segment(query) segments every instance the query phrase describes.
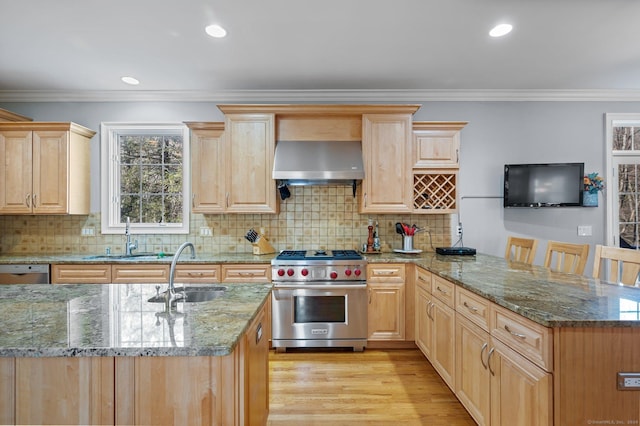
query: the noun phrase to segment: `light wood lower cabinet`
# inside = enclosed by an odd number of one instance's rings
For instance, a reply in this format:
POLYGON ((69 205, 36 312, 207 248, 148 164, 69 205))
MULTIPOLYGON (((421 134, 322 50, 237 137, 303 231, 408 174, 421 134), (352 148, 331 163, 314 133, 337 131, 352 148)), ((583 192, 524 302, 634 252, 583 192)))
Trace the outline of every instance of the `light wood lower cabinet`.
MULTIPOLYGON (((170 265, 163 263, 148 264, 140 263, 133 263, 129 264, 53 264, 51 268, 51 284, 85 284, 128 283, 168 283, 169 279, 170 265)), ((257 282, 270 282, 270 265, 264 264, 249 264, 229 265, 209 264, 187 264, 183 263, 176 266, 174 283, 203 283, 234 282, 244 283, 257 282)))
POLYGON ((368 308, 368 340, 385 340, 401 341, 405 339, 405 266, 401 264, 381 264, 377 265, 368 265, 367 274, 368 308))
POLYGON ((52 284, 106 284, 111 283, 111 265, 101 264, 53 264, 51 267, 51 274, 50 279, 52 284))
POLYGON ((552 331, 499 306, 420 267, 416 267, 416 344, 479 425, 553 425, 553 360, 552 355, 553 335, 552 331))
POLYGON ((260 283, 267 283, 271 281, 271 268, 269 264, 222 264, 221 270, 222 282, 227 283, 237 282, 240 283, 251 283, 255 282, 260 283))
POLYGON ((233 352, 228 356, 172 357, 91 357, 16 358, 0 358, 0 392, 0 424, 139 424, 170 425, 182 424, 231 425, 265 425, 268 414, 268 341, 264 327, 270 305, 266 302, 233 352))
POLYGON ((455 394, 479 426, 490 425, 491 395, 491 375, 488 368, 487 362, 490 340, 490 334, 476 325, 462 315, 457 312, 456 317, 456 367, 455 394))

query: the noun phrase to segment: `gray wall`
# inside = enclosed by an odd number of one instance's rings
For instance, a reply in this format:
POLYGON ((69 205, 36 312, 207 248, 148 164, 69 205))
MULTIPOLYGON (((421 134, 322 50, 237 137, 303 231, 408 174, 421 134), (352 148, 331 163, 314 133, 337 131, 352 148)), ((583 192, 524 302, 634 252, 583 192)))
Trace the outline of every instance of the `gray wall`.
MULTIPOLYGON (((596 172, 605 177, 605 113, 640 112, 640 102, 425 102, 413 118, 418 121, 469 121, 461 135, 461 169, 459 178, 460 216, 464 231, 464 244, 483 252, 500 256, 504 254, 506 237, 510 234, 539 238, 540 242, 535 263, 542 264, 546 242, 551 240, 592 244, 589 266, 592 262, 594 244, 603 244, 605 236, 605 204, 606 190, 601 194, 598 208, 522 209, 504 209, 500 198, 476 198, 502 196, 503 165, 509 163, 564 162, 585 162, 585 172, 596 172), (577 225, 590 225, 594 229, 591 237, 578 237, 577 225)), ((214 102, 70 102, 66 103, 4 103, 0 107, 31 117, 39 121, 73 121, 98 131, 102 121, 223 121, 223 116, 214 102)), ((99 211, 99 173, 92 173, 92 211, 99 211)), ((92 170, 99 171, 99 134, 93 139, 92 156, 92 170)), ((592 273, 590 265, 585 273, 592 273)))

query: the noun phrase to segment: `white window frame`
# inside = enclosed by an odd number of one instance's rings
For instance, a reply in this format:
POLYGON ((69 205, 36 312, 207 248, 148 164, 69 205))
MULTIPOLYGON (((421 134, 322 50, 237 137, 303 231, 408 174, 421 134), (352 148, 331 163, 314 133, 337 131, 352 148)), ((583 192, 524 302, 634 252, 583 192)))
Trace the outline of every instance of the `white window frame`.
POLYGON ((183 223, 130 223, 130 234, 188 234, 190 218, 190 155, 189 128, 183 123, 154 123, 146 122, 142 123, 122 122, 102 122, 101 127, 101 233, 106 234, 121 234, 125 232, 125 223, 120 221, 120 209, 118 193, 120 186, 120 179, 118 153, 118 133, 152 133, 165 132, 173 134, 178 132, 182 134, 183 140, 183 223))
POLYGON ((613 128, 622 125, 634 125, 636 128, 640 123, 640 113, 607 113, 605 116, 606 173, 605 182, 607 182, 606 225, 606 236, 605 245, 619 246, 618 178, 617 173, 618 172, 617 165, 619 161, 631 163, 640 163, 640 151, 613 151, 613 128))

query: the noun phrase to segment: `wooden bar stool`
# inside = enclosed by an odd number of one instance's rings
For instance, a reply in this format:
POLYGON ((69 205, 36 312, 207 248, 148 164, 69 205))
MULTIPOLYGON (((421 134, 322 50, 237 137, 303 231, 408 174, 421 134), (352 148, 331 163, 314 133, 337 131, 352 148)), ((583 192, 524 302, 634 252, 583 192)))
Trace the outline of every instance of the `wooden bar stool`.
POLYGON ((632 249, 623 248, 608 246, 596 245, 593 269, 593 277, 603 279, 610 282, 632 286, 638 286, 638 277, 640 273, 640 252, 632 249))
POLYGON ((548 268, 556 272, 570 273, 582 275, 584 271, 588 257, 589 249, 589 244, 576 244, 552 241, 548 241, 544 263, 544 267, 548 268))
POLYGON ((508 260, 521 262, 529 264, 533 264, 538 243, 538 239, 531 239, 509 236, 507 242, 505 257, 508 260))

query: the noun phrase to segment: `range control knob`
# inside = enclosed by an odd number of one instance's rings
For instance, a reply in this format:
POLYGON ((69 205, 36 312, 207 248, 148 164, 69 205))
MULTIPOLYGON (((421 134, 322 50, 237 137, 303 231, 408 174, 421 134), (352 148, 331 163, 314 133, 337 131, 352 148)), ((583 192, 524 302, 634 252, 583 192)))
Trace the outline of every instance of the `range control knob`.
POLYGON ((290 268, 290 269, 287 270, 287 275, 289 276, 293 276, 295 272, 294 270, 290 268))
POLYGON ((278 269, 277 273, 279 277, 280 276, 284 276, 285 274, 285 273, 284 269, 278 269))
POLYGON ((305 268, 306 269, 302 269, 301 272, 302 276, 307 276, 309 273, 309 271, 305 268))
POLYGON ((354 272, 355 276, 359 276, 361 275, 361 271, 360 269, 356 269, 354 272))
POLYGON ((351 276, 352 272, 350 269, 346 269, 345 271, 345 275, 347 276, 351 276))
POLYGON ((338 276, 337 272, 333 271, 330 274, 330 278, 332 279, 336 279, 338 276))

